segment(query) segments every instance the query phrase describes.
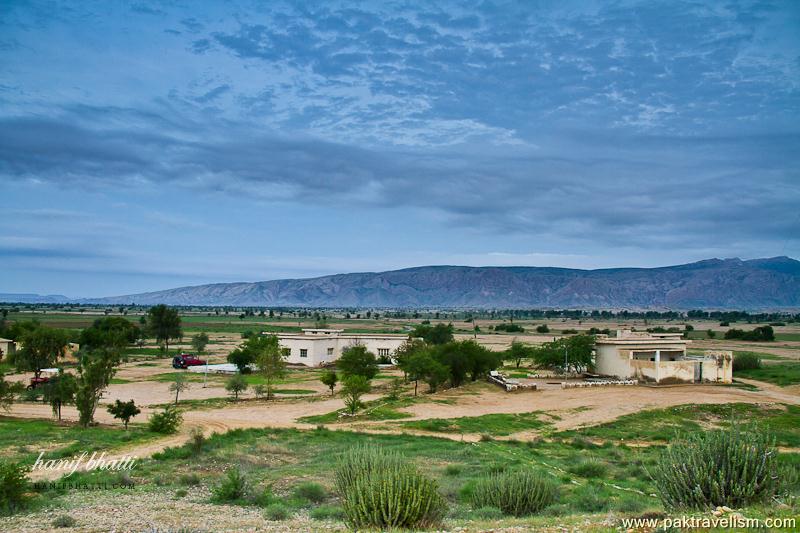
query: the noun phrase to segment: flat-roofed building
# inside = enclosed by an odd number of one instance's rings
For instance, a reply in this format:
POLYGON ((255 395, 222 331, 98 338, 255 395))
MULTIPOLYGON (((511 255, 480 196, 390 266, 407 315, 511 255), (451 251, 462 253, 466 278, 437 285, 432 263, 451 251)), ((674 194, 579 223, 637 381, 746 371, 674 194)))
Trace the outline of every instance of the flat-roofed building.
POLYGON ((733 356, 731 351, 707 351, 702 355, 687 355, 687 346, 691 341, 682 338, 681 333, 652 333, 618 330, 616 337, 599 336, 596 341, 595 369, 597 373, 622 379, 636 379, 640 381, 664 384, 677 383, 719 382, 724 383, 732 383, 732 368, 733 356))
POLYGON ((398 334, 346 334, 342 329, 303 329, 302 333, 296 334, 281 333, 277 335, 281 347, 285 350, 287 363, 300 364, 313 367, 325 365, 332 363, 342 355, 343 349, 356 344, 364 345, 367 349, 378 357, 393 357, 395 351, 409 339, 408 335, 398 334))

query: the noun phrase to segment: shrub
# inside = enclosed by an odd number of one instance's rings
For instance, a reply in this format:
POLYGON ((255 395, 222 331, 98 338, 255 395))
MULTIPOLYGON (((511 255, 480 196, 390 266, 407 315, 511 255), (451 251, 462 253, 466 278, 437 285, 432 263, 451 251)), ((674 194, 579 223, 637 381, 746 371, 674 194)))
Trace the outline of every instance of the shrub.
POLYGON ((542 325, 536 327, 536 331, 539 333, 547 333, 550 331, 548 326, 546 324, 542 324, 542 325))
POLYGON ((317 520, 345 520, 345 515, 344 510, 339 506, 323 505, 312 509, 309 513, 310 518, 317 520))
POLYGON ((181 413, 172 405, 166 407, 160 412, 153 413, 148 420, 148 427, 150 431, 165 434, 176 433, 183 420, 181 413))
POLYGON ((605 476, 607 472, 607 465, 596 459, 586 459, 567 469, 570 472, 581 477, 592 478, 601 478, 605 476))
POLYGON ((244 499, 248 493, 248 483, 246 478, 238 467, 232 467, 227 470, 226 474, 221 483, 212 489, 212 500, 218 503, 230 502, 244 499))
POLYGON ((70 528, 76 526, 77 522, 74 518, 65 514, 63 514, 56 517, 52 522, 52 527, 57 528, 70 528))
POLYGON ((328 496, 326 489, 318 483, 312 482, 304 482, 295 487, 294 492, 294 497, 314 503, 320 503, 326 500, 328 496))
POLYGON ((609 506, 609 499, 597 485, 585 485, 578 488, 574 491, 571 499, 571 503, 574 509, 583 512, 594 513, 607 510, 609 506))
POLYGON ((733 371, 752 370, 761 368, 762 364, 761 358, 757 354, 750 352, 743 352, 735 355, 733 362, 733 371))
POLYGON ((774 440, 765 433, 754 428, 743 430, 733 424, 729 429, 688 435, 685 440, 672 444, 659 457, 651 474, 666 509, 703 509, 719 506, 741 507, 746 505, 768 501, 777 492, 778 476, 777 451, 774 446, 774 440))
POLYGON ((645 499, 641 497, 627 496, 618 500, 614 506, 618 511, 625 513, 637 513, 643 511, 647 507, 647 503, 645 499))
POLYGON ((280 521, 288 519, 290 515, 288 508, 284 505, 280 503, 274 503, 265 508, 265 513, 266 517, 270 520, 276 521, 280 521))
POLYGON ((179 483, 188 486, 192 486, 199 485, 200 479, 196 474, 192 473, 190 474, 184 474, 179 477, 179 483))
POLYGON ((477 482, 472 494, 472 503, 475 508, 488 507, 496 507, 508 515, 519 516, 529 515, 538 512, 555 502, 558 497, 558 486, 542 474, 532 470, 520 470, 494 475, 490 475, 477 482))
POLYGON ((449 476, 456 476, 460 475, 462 471, 462 467, 460 465, 454 464, 448 464, 445 469, 445 474, 449 476))
POLYGON ((414 465, 406 462, 402 456, 376 449, 357 448, 344 455, 337 466, 335 474, 337 491, 342 500, 346 520, 353 529, 373 528, 382 529, 404 528, 413 529, 433 527, 440 523, 447 510, 447 504, 438 491, 437 483, 421 474, 414 465))
POLYGON ((179 489, 175 491, 175 498, 178 499, 185 497, 188 493, 185 489, 179 489))
POLYGON ((2 460, 0 463, 0 511, 10 514, 15 512, 24 506, 26 498, 25 494, 28 488, 27 469, 25 466, 2 460))
POLYGON ((195 427, 190 430, 190 438, 189 442, 191 450, 196 453, 201 452, 204 445, 206 441, 202 428, 195 427))

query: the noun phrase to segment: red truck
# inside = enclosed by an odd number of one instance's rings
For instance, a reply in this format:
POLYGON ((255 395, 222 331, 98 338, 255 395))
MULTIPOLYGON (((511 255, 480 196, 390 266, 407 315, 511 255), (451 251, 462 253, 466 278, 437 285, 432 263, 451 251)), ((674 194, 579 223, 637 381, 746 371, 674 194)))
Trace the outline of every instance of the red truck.
POLYGON ((173 368, 178 369, 185 369, 190 366, 206 365, 206 361, 202 360, 191 354, 181 353, 173 358, 172 364, 173 368))

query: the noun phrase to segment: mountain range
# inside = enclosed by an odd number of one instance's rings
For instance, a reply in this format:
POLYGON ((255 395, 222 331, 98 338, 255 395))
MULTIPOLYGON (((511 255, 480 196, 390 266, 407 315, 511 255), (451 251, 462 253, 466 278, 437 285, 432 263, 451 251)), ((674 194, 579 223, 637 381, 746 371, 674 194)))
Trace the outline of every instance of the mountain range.
MULTIPOLYGON (((316 307, 503 308, 720 309, 785 309, 800 308, 800 261, 785 257, 747 260, 735 259, 710 259, 688 264, 655 268, 622 268, 587 270, 546 267, 496 267, 426 266, 383 272, 338 274, 313 278, 200 285, 138 294, 89 299, 61 300, 89 304, 152 304, 274 307, 279 306, 316 307)), ((22 295, 42 301, 58 301, 58 296, 22 295)), ((14 299, 14 295, 0 293, 0 301, 34 301, 14 299)))

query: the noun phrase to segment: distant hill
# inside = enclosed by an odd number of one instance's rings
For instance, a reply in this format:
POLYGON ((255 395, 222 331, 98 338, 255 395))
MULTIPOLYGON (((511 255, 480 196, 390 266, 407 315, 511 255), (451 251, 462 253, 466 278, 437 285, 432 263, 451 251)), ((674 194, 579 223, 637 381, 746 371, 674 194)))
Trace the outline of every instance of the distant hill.
POLYGON ((71 301, 68 297, 61 295, 44 295, 24 293, 0 293, 0 302, 17 303, 44 304, 57 303, 65 303, 71 301))
POLYGON ((360 307, 581 308, 692 309, 767 309, 800 308, 800 261, 786 257, 742 261, 738 259, 711 259, 689 264, 656 268, 625 268, 590 270, 541 267, 491 267, 427 266, 385 272, 340 274, 314 278, 202 285, 140 294, 82 300, 86 303, 111 304, 141 304, 259 306, 360 307))

